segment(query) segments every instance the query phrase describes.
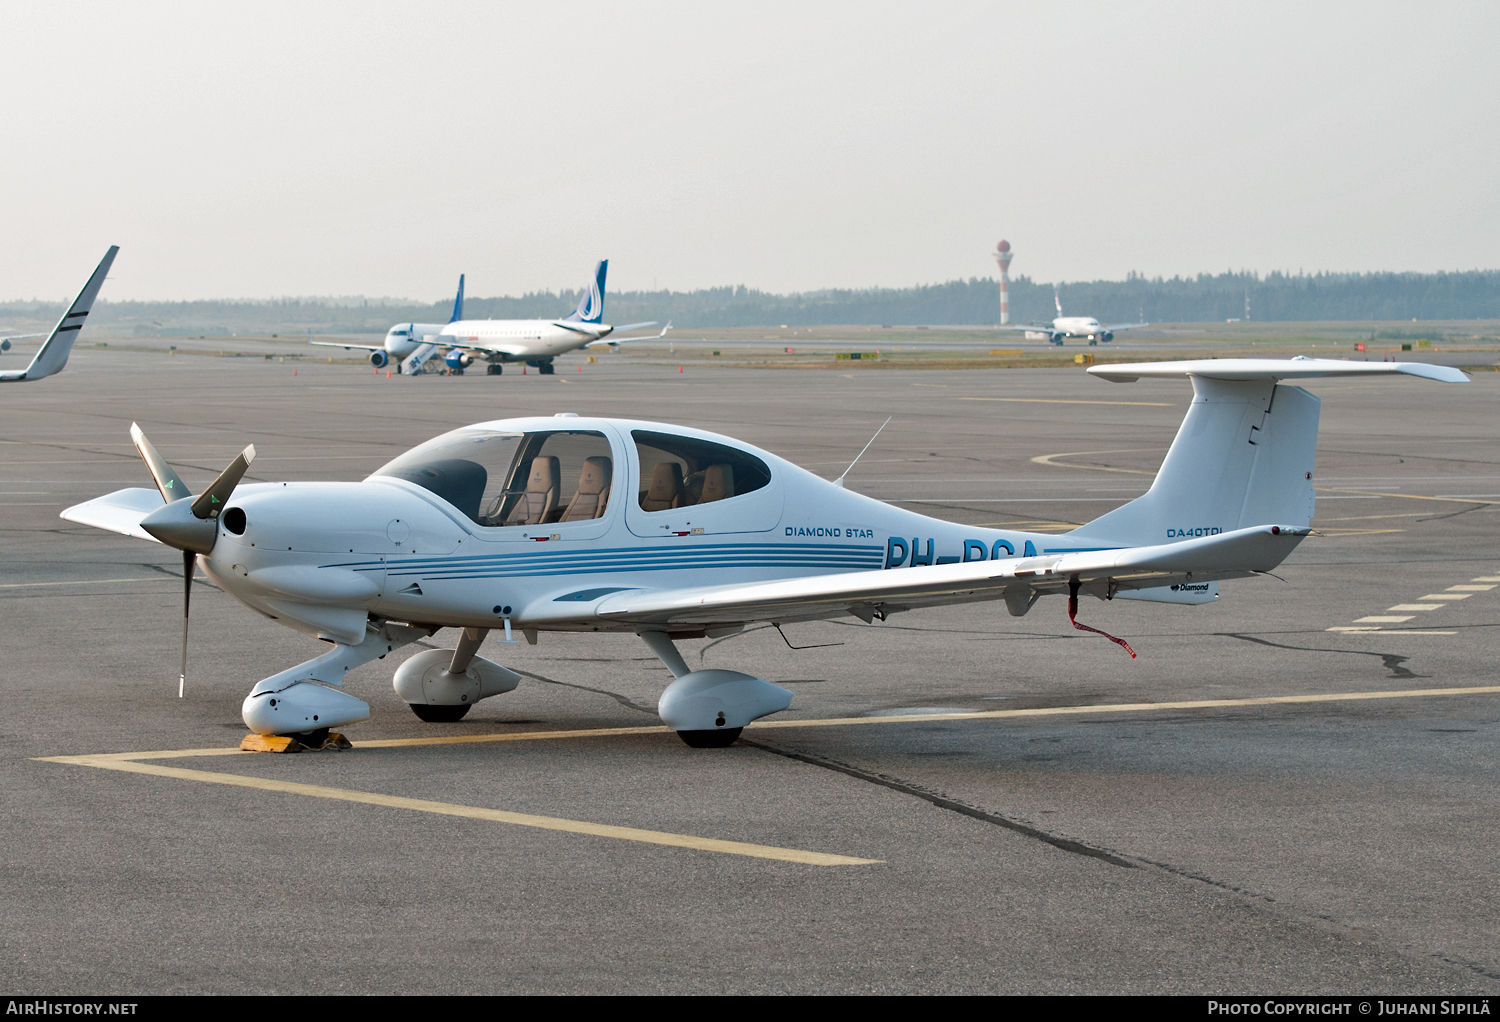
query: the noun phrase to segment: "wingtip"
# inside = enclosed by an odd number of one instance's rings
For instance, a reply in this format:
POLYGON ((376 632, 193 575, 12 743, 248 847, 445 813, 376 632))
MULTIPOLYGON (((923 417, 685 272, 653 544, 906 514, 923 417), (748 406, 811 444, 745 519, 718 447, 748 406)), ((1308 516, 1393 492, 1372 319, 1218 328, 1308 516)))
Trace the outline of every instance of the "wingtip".
POLYGON ((247 465, 253 462, 256 456, 256 451, 254 445, 250 443, 244 450, 243 455, 247 465))

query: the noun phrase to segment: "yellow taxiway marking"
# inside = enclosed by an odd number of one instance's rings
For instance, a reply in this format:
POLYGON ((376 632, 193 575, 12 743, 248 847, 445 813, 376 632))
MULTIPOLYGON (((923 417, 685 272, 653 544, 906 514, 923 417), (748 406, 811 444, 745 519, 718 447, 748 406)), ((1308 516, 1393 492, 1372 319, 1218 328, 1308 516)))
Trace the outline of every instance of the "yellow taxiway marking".
POLYGON ((1497 585, 1491 584, 1485 585, 1463 584, 1448 587, 1448 591, 1453 592, 1476 592, 1489 591, 1495 589, 1497 585))
POLYGON ((1430 601, 1456 601, 1466 599, 1473 595, 1472 593, 1445 593, 1436 594, 1428 594, 1418 598, 1419 600, 1430 601))
POLYGON ((1404 629, 1391 629, 1380 626, 1355 626, 1337 626, 1331 627, 1325 630, 1331 632, 1359 634, 1404 635, 1451 636, 1459 634, 1455 631, 1422 630, 1404 629))
POLYGON ((1156 407, 1176 407, 1175 403, 1165 402, 1146 402, 1095 400, 1021 398, 996 397, 960 397, 959 400, 970 401, 983 401, 1025 403, 1043 403, 1089 405, 1141 406, 1156 407))
MULTIPOLYGON (((760 730, 927 722, 937 720, 975 720, 1146 712, 1165 709, 1178 710, 1230 708, 1286 704, 1299 704, 1500 693, 1500 686, 1330 693, 1148 703, 1094 704, 1090 705, 856 717, 764 720, 751 723, 745 730, 760 730)), ((402 748, 540 740, 579 739, 673 733, 662 724, 628 727, 516 732, 360 741, 352 742, 354 749, 402 748)), ((120 763, 162 759, 254 755, 236 747, 168 750, 47 757, 37 757, 42 761, 106 767, 120 763)))
MULTIPOLYGON (((632 828, 259 777, 165 766, 149 760, 255 755, 236 748, 207 748, 47 757, 36 757, 41 761, 241 787, 503 823, 534 828, 813 865, 865 865, 883 861, 632 828)), ((880 716, 752 722, 747 730, 764 730, 931 722, 937 720, 983 720, 1233 708, 1466 695, 1500 694, 1500 686, 1311 694, 1206 700, 1193 700, 880 716)), ((363 741, 354 743, 354 749, 401 748, 534 740, 550 740, 668 733, 665 726, 568 730, 363 741)))
POLYGON ((164 580, 181 581, 170 576, 163 575, 161 576, 147 576, 130 578, 49 582, 0 584, 0 589, 73 585, 140 582, 164 580))
POLYGON ((1369 496, 1423 500, 1447 502, 1455 502, 1475 504, 1493 504, 1498 502, 1491 500, 1431 496, 1361 490, 1339 489, 1320 487, 1313 487, 1318 492, 1331 493, 1354 494, 1369 496))
MULTIPOLYGON (((274 779, 174 767, 139 761, 142 754, 49 757, 41 758, 45 761, 284 793, 509 824, 525 827, 812 865, 873 865, 882 861, 824 853, 573 820, 274 779)), ((221 755, 230 750, 186 750, 199 755, 221 755)), ((152 757, 172 754, 143 754, 152 757)))
POLYGON ((1076 452, 1069 452, 1031 457, 1030 462, 1051 467, 1061 467, 1085 470, 1092 470, 1128 474, 1155 476, 1157 472, 1089 465, 1075 465, 1057 462, 1053 459, 1102 454, 1125 453, 1151 449, 1118 449, 1116 450, 1076 452))

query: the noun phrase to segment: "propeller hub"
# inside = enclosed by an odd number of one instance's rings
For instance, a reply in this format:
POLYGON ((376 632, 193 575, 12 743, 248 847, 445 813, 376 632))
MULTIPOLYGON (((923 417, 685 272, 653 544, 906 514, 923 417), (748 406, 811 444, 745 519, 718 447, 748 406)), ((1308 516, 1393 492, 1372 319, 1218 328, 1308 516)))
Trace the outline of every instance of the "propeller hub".
POLYGON ((168 504, 146 516, 140 523, 142 529, 166 545, 188 552, 207 554, 213 549, 217 536, 217 520, 212 518, 198 518, 193 512, 193 501, 179 500, 168 504))

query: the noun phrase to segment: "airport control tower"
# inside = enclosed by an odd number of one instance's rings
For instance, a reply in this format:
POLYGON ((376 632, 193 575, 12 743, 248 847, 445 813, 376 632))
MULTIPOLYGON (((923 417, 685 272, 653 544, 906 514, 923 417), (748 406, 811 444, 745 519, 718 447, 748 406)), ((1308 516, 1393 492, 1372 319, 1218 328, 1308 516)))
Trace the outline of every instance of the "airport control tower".
POLYGON ((996 249, 992 254, 1000 269, 1000 324, 1005 325, 1009 323, 1009 285, 1008 268, 1013 257, 1013 253, 1009 242, 1002 239, 997 245, 996 249))

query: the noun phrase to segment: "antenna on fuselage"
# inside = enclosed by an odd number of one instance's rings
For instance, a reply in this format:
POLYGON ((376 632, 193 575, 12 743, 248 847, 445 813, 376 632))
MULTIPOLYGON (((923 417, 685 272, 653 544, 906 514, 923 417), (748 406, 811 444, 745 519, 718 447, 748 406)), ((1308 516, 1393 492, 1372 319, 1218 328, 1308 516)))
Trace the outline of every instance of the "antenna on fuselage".
POLYGON ((877 430, 871 439, 859 453, 840 477, 833 481, 834 485, 844 488, 844 480, 863 454, 867 451, 879 434, 889 423, 893 417, 888 417, 882 425, 877 430))

